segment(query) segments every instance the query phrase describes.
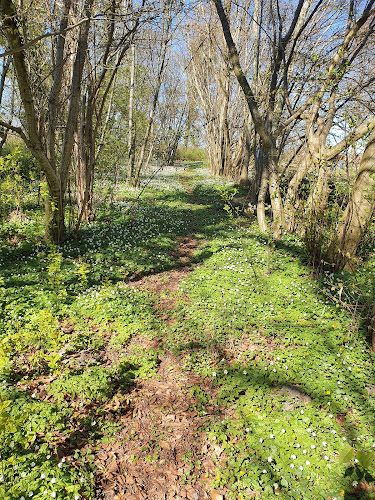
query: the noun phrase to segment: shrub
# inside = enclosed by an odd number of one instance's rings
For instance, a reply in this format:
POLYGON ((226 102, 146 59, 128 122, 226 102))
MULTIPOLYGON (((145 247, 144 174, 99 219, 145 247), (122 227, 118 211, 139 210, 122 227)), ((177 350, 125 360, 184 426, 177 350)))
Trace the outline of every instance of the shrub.
POLYGON ((197 147, 179 147, 177 150, 176 155, 176 159, 178 160, 189 161, 206 161, 206 158, 207 159, 205 150, 202 149, 197 147))

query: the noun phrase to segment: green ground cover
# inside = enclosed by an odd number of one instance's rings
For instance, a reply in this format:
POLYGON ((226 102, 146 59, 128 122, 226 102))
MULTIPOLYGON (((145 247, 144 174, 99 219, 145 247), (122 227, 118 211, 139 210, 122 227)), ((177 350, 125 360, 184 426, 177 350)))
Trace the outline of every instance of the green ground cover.
MULTIPOLYGON (((98 443, 112 438, 120 430, 118 401, 126 402, 127 392, 135 380, 158 376, 157 367, 167 349, 179 356, 184 370, 211 380, 217 391, 218 412, 201 432, 222 451, 211 485, 233 499, 248 498, 255 493, 261 498, 308 499, 373 498, 375 441, 375 386, 374 357, 369 351, 367 326, 361 315, 374 293, 375 260, 367 262, 354 274, 324 275, 317 278, 307 265, 301 240, 290 236, 277 243, 259 233, 252 221, 225 211, 221 183, 209 176, 199 163, 185 168, 167 168, 154 178, 137 203, 132 203, 139 192, 122 186, 114 199, 98 207, 96 221, 83 229, 79 239, 69 241, 58 248, 49 247, 41 239, 41 214, 31 202, 26 221, 8 223, 1 229, 0 244, 0 365, 2 382, 0 386, 0 497, 5 499, 34 498, 95 498, 95 467, 92 460, 98 443), (132 281, 179 267, 176 251, 181 237, 193 238, 199 243, 175 297, 174 322, 167 322, 155 313, 156 294, 130 286, 132 281), (162 339, 159 348, 141 348, 129 355, 125 349, 131 338, 162 339), (116 354, 109 359, 102 354, 109 351, 116 354), (42 379, 43 391, 35 389, 42 379), (108 419, 108 407, 114 409, 108 419)), ((198 411, 203 415, 211 397, 197 387, 198 411)))

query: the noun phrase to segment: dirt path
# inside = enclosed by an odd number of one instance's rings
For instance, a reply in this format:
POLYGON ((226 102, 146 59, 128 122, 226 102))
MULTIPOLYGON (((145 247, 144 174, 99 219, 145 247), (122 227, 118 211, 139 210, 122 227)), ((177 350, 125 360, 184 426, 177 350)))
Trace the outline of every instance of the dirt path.
POLYGON ((190 394, 190 388, 197 384, 214 397, 214 390, 207 381, 204 386, 201 379, 181 373, 179 359, 166 352, 160 364, 157 377, 138 384, 128 396, 133 401, 132 410, 123 420, 123 429, 116 438, 116 442, 103 445, 97 456, 96 464, 101 471, 99 484, 102 491, 98 498, 126 500, 147 499, 190 499, 195 500, 209 498, 207 479, 214 473, 214 464, 209 455, 204 433, 199 430, 211 416, 215 414, 217 409, 212 407, 204 417, 199 416, 195 408, 197 402, 190 394))
MULTIPOLYGON (((206 438, 204 431, 205 424, 212 419, 220 419, 219 407, 207 405, 204 413, 196 411, 198 402, 194 394, 193 387, 199 387, 215 400, 217 394, 209 379, 203 379, 192 373, 184 371, 182 367, 182 359, 161 347, 161 339, 152 340, 141 337, 135 337, 127 348, 131 351, 132 343, 145 349, 152 347, 160 349, 159 365, 156 377, 138 382, 129 394, 130 405, 129 410, 122 418, 122 430, 109 442, 101 445, 96 454, 95 463, 99 472, 97 476, 97 498, 108 500, 152 500, 183 499, 196 500, 205 499, 220 500, 224 498, 219 492, 212 490, 209 484, 215 469, 213 457, 220 455, 220 450, 211 447, 206 438)), ((148 276, 128 284, 139 289, 147 290, 157 298, 154 305, 156 314, 170 325, 176 320, 170 318, 177 307, 176 294, 180 283, 191 270, 191 260, 198 247, 198 241, 191 237, 179 238, 178 246, 174 254, 178 267, 170 271, 148 276)))

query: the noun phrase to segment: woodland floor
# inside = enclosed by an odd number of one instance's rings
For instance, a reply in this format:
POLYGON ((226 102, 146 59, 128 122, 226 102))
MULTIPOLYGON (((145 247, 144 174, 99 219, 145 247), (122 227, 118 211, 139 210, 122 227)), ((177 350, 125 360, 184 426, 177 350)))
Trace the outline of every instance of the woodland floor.
MULTIPOLYGON (((137 383, 128 395, 132 403, 130 411, 122 419, 123 430, 116 438, 116 442, 103 446, 96 455, 96 463, 100 472, 98 478, 98 490, 102 491, 97 498, 130 500, 145 499, 188 499, 195 500, 209 498, 220 500, 220 493, 209 487, 209 479, 214 473, 215 467, 211 456, 216 453, 215 448, 208 445, 205 439, 204 427, 209 419, 220 417, 220 407, 207 407, 207 415, 199 417, 196 408, 197 400, 189 395, 190 389, 195 386, 200 386, 214 400, 218 393, 208 379, 186 372, 183 368, 180 357, 163 348, 159 352, 160 363, 155 377, 137 383), (158 458, 150 463, 147 459, 155 453, 158 458), (192 476, 188 484, 183 484, 188 476, 192 476)), ((174 296, 178 290, 179 284, 189 271, 190 258, 197 247, 197 241, 193 238, 185 237, 180 240, 174 255, 180 266, 170 271, 148 276, 131 284, 135 287, 153 293, 155 314, 169 325, 179 320, 172 318, 177 306, 174 296)), ((163 339, 151 339, 141 336, 132 339, 127 348, 130 354, 134 345, 143 349, 155 348, 160 349, 163 339)))
MULTIPOLYGON (((368 349, 366 322, 354 312, 372 296, 375 266, 371 259, 363 274, 319 277, 306 263, 302 243, 295 237, 286 237, 276 245, 238 212, 227 214, 223 208, 230 194, 199 167, 170 168, 133 211, 127 190, 109 208, 106 204, 95 226, 86 228, 81 241, 68 243, 59 252, 28 243, 27 236, 10 228, 1 242, 0 267, 4 276, 3 332, 10 332, 9 350, 0 401, 9 400, 16 429, 4 440, 0 489, 4 499, 35 498, 118 500, 192 500, 291 499, 295 500, 375 498, 375 418, 375 378, 373 358, 368 349), (48 355, 41 346, 42 331, 48 344, 51 330, 61 335, 57 365, 47 365, 48 355), (32 351, 20 341, 25 334, 36 347, 32 351)), ((246 209, 247 195, 245 189, 235 197, 246 209)))
MULTIPOLYGON (((203 499, 222 500, 224 490, 215 490, 210 485, 210 480, 216 471, 212 456, 221 456, 220 446, 212 446, 207 442, 204 429, 211 418, 217 420, 224 417, 221 409, 214 405, 205 407, 205 416, 198 415, 196 398, 190 396, 190 388, 198 386, 215 401, 218 392, 208 378, 199 376, 184 369, 181 356, 174 355, 170 350, 163 348, 163 339, 137 335, 127 346, 127 353, 131 354, 134 346, 146 350, 151 348, 158 349, 159 362, 156 375, 150 379, 137 382, 128 395, 131 405, 128 412, 121 417, 122 430, 115 439, 99 448, 95 455, 95 463, 98 469, 97 483, 97 497, 109 500, 180 499, 198 500, 203 499), (149 460, 154 454, 157 459, 149 460)), ((148 275, 130 282, 130 286, 152 295, 155 315, 169 326, 179 321, 175 316, 178 305, 176 298, 180 283, 194 267, 192 259, 199 246, 204 245, 205 241, 198 242, 192 235, 179 236, 177 247, 170 253, 177 267, 169 271, 148 275)), ((194 189, 188 185, 190 177, 183 175, 180 179, 190 195, 194 189)))

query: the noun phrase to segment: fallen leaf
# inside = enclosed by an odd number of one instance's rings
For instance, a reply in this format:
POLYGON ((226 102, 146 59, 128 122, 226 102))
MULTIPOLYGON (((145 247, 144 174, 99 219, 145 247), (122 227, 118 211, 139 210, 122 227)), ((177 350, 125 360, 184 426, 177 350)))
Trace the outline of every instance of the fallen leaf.
POLYGON ((108 472, 112 473, 117 471, 118 469, 118 465, 116 461, 112 461, 108 467, 108 469, 107 467, 108 472))
POLYGON ((223 494, 222 496, 217 490, 211 490, 210 495, 210 499, 213 500, 224 500, 223 494))

